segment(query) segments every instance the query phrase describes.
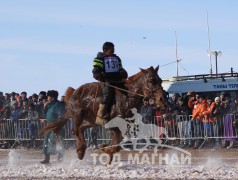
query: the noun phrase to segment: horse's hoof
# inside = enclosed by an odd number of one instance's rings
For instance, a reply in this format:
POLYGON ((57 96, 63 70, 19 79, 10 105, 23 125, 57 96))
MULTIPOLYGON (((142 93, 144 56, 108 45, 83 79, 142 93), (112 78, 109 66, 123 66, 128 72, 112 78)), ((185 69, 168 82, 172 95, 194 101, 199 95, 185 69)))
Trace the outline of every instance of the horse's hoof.
POLYGON ((85 153, 85 149, 78 149, 77 151, 78 159, 82 160, 84 157, 85 153))

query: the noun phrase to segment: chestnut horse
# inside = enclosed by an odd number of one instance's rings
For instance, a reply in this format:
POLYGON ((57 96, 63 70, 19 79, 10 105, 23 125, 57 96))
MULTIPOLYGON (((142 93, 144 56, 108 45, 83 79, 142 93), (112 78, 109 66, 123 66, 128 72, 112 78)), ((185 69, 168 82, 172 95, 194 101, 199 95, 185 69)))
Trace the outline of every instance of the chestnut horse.
MULTIPOLYGON (((77 154, 79 159, 83 159, 85 152, 86 148, 86 144, 84 136, 84 130, 91 127, 96 126, 95 123, 97 113, 102 97, 102 91, 100 85, 102 83, 95 82, 82 85, 76 90, 71 87, 68 88, 65 95, 66 105, 67 110, 65 119, 58 122, 52 123, 42 131, 45 133, 53 130, 56 134, 63 126, 67 121, 67 119, 72 118, 74 122, 72 132, 75 136, 77 147, 77 154)), ((155 98, 155 102, 158 106, 167 104, 167 96, 161 85, 162 81, 158 75, 159 65, 155 68, 151 67, 147 69, 140 69, 141 71, 125 80, 125 86, 128 91, 127 93, 123 93, 121 89, 116 88, 116 102, 113 106, 111 112, 110 117, 113 118, 119 115, 123 118, 132 116, 130 109, 136 107, 134 108, 140 109, 143 97, 155 98)), ((101 149, 110 155, 110 163, 112 160, 114 153, 120 151, 120 147, 119 145, 122 139, 122 135, 118 128, 111 128, 110 131, 111 142, 111 146, 105 147, 101 149)))

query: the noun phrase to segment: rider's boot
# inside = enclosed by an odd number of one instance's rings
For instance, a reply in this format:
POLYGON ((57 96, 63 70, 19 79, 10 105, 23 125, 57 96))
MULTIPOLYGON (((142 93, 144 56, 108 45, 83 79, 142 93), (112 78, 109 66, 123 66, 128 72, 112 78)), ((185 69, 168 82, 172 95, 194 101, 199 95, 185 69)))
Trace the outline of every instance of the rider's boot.
POLYGON ((50 160, 50 155, 46 154, 45 155, 45 159, 39 163, 43 164, 48 164, 50 160))
POLYGON ((107 111, 108 105, 106 104, 101 104, 100 102, 99 107, 99 109, 97 115, 95 124, 98 125, 102 126, 103 125, 107 123, 109 119, 109 114, 108 116, 107 111))

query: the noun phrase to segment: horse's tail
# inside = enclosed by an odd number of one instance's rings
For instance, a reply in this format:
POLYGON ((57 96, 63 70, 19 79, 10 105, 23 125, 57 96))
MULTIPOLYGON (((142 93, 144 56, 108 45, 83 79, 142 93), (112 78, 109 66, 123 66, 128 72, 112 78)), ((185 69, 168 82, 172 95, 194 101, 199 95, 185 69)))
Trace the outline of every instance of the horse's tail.
POLYGON ((67 118, 64 118, 59 121, 53 122, 46 124, 46 126, 41 129, 39 133, 39 137, 41 138, 46 134, 53 131, 54 133, 58 135, 62 127, 66 124, 68 120, 67 118))
POLYGON ((66 104, 70 99, 71 95, 74 93, 75 89, 71 87, 68 87, 68 88, 65 93, 65 98, 66 104))

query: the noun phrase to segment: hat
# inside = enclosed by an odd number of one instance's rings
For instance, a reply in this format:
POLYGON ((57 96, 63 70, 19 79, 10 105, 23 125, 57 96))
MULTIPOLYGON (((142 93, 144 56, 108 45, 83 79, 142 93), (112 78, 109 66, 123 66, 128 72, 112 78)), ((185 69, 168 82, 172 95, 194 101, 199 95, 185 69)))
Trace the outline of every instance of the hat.
POLYGON ((39 95, 41 95, 46 96, 46 92, 44 91, 40 91, 39 95))
POLYGON ((0 91, 0 95, 3 95, 3 92, 0 91))
POLYGON ((10 96, 15 96, 15 94, 17 93, 14 92, 10 93, 10 96))
POLYGON ((206 99, 208 100, 212 100, 213 98, 211 96, 207 96, 206 99))
POLYGON ((33 95, 32 93, 32 97, 38 98, 38 96, 35 92, 33 95))
POLYGON ((223 91, 223 92, 220 93, 220 95, 226 95, 227 93, 223 91))
POLYGON ((53 90, 49 90, 47 93, 47 98, 49 96, 54 98, 57 99, 58 97, 58 91, 53 90))
POLYGON ((21 95, 23 94, 26 95, 28 94, 24 91, 20 93, 22 94, 21 95))
POLYGON ((220 101, 220 97, 216 97, 215 100, 216 101, 220 101))

